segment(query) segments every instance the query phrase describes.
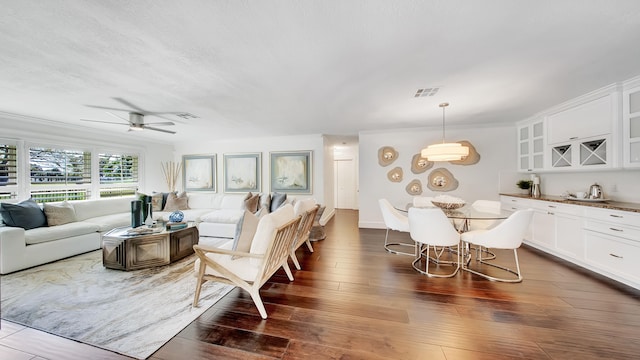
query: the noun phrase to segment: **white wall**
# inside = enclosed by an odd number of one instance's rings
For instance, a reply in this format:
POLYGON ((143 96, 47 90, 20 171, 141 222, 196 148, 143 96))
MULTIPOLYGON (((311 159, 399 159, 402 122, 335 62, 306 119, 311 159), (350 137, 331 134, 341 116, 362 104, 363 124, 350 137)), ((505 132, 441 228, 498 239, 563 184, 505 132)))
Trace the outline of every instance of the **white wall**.
POLYGON ((219 193, 223 193, 223 153, 251 153, 260 152, 262 156, 262 192, 270 192, 270 152, 282 151, 313 150, 312 159, 313 163, 312 172, 312 194, 291 194, 295 197, 313 197, 318 202, 326 206, 323 216, 324 221, 333 214, 334 210, 332 195, 327 193, 326 184, 327 176, 332 179, 332 171, 327 172, 325 165, 326 152, 329 147, 325 145, 324 136, 317 134, 310 135, 231 139, 219 141, 199 142, 195 143, 185 142, 175 144, 175 161, 181 161, 183 155, 202 154, 217 154, 217 179, 216 188, 219 193))
POLYGON ((501 173, 512 172, 516 167, 516 142, 515 125, 497 125, 489 127, 447 129, 446 141, 456 141, 467 140, 473 144, 482 158, 477 164, 464 166, 441 162, 435 163, 432 168, 421 174, 412 174, 411 169, 411 160, 414 154, 419 153, 421 149, 433 143, 441 142, 442 128, 401 129, 378 132, 360 132, 359 137, 359 168, 360 188, 359 199, 360 209, 359 226, 366 228, 385 228, 377 199, 386 198, 393 204, 403 207, 413 199, 405 190, 406 185, 414 179, 419 179, 423 186, 423 196, 436 196, 442 194, 457 196, 470 203, 478 199, 499 199, 501 173), (459 182, 459 188, 450 192, 434 192, 428 189, 426 182, 430 171, 442 167, 448 169, 459 182), (398 159, 390 165, 385 167, 380 166, 377 159, 378 149, 384 146, 393 146, 399 153, 398 159), (399 165, 404 173, 403 182, 395 183, 387 180, 387 172, 399 165))

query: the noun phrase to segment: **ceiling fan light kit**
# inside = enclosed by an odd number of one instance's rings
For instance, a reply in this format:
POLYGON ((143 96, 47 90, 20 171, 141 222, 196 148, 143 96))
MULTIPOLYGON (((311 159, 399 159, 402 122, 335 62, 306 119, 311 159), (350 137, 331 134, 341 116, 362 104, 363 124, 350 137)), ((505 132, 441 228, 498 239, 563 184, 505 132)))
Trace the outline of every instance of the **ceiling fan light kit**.
POLYGON ((438 105, 443 109, 443 118, 442 143, 429 145, 428 147, 421 150, 421 156, 425 158, 429 161, 458 161, 463 159, 469 155, 469 148, 459 143, 445 143, 445 109, 450 103, 442 103, 438 105))

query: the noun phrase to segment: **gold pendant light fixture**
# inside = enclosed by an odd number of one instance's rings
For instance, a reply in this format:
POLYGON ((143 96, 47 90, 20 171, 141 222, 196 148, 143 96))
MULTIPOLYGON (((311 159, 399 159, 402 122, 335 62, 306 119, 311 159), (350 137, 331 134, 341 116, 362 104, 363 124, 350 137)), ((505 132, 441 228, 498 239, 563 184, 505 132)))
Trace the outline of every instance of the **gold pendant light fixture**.
POLYGON ((464 159, 469 153, 469 148, 459 143, 445 143, 445 109, 450 103, 442 103, 438 105, 443 109, 442 136, 442 143, 433 144, 421 150, 421 156, 428 159, 430 161, 458 161, 464 159))

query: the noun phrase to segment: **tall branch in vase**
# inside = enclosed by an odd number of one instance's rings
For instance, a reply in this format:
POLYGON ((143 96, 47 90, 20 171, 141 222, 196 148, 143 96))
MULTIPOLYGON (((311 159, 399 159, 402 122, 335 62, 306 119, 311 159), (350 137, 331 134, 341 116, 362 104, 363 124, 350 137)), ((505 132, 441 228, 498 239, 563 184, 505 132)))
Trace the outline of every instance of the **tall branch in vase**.
POLYGON ((175 192, 177 182, 181 171, 182 163, 180 162, 176 163, 171 161, 165 163, 161 163, 162 171, 164 176, 170 192, 175 192))

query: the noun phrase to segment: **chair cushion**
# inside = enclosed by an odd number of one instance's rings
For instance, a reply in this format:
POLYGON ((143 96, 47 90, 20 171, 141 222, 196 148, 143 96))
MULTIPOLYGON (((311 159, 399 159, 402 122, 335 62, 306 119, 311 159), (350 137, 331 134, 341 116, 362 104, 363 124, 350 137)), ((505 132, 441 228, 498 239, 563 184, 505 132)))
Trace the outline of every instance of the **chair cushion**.
MULTIPOLYGON (((256 278, 260 269, 260 265, 254 265, 250 263, 249 258, 243 257, 235 259, 228 255, 209 253, 206 256, 233 273, 245 281, 254 281, 256 278)), ((205 274, 221 277, 226 277, 207 265, 205 270, 205 274)), ((195 274, 197 276, 200 264, 200 259, 196 259, 194 264, 195 274)))
MULTIPOLYGON (((277 230, 281 226, 285 224, 294 218, 293 206, 286 204, 275 211, 262 217, 259 222, 256 232, 251 244, 250 252, 254 254, 265 254, 269 246, 273 240, 277 230)), ((250 259, 250 262, 254 265, 259 265, 262 260, 260 259, 250 259)))
POLYGON ((199 217, 202 222, 235 224, 239 222, 241 218, 244 213, 244 210, 226 209, 221 209, 217 210, 211 211, 199 217))
POLYGON ((66 200, 61 203, 44 203, 43 209, 47 219, 48 226, 54 226, 61 225, 76 221, 75 211, 73 206, 69 203, 66 200))
POLYGON ((308 211, 312 209, 316 206, 316 202, 314 198, 309 198, 307 199, 297 200, 294 205, 294 215, 297 216, 301 215, 308 211))
POLYGON ((47 226, 47 222, 45 214, 38 204, 31 198, 16 204, 6 203, 0 204, 0 210, 4 223, 9 226, 24 228, 26 230, 47 226))

